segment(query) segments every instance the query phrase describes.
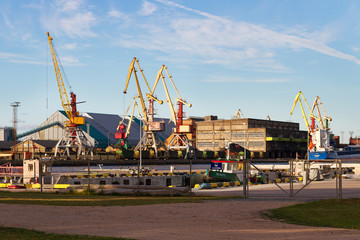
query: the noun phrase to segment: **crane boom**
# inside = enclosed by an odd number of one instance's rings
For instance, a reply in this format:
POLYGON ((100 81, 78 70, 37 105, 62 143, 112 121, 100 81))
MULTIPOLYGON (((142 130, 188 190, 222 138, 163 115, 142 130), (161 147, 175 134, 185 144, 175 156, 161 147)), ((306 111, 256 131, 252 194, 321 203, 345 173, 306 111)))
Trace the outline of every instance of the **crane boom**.
POLYGON ((309 132, 311 131, 310 126, 308 121, 302 104, 301 97, 302 97, 307 107, 310 112, 309 117, 311 117, 317 119, 319 121, 320 121, 317 117, 313 115, 312 111, 309 106, 302 92, 300 90, 299 93, 296 95, 290 115, 292 115, 293 112, 297 102, 299 102, 300 107, 302 112, 303 117, 308 131, 309 132))
POLYGON ((127 126, 125 134, 125 136, 118 137, 119 135, 117 134, 118 132, 115 134, 115 138, 128 138, 130 134, 130 130, 132 125, 133 116, 134 116, 135 109, 136 107, 141 119, 141 112, 138 106, 138 104, 136 100, 137 97, 133 97, 133 98, 124 115, 124 117, 119 123, 117 129, 117 131, 119 131, 123 128, 124 125, 125 115, 126 117, 129 110, 132 105, 132 109, 131 113, 127 126))
POLYGON ((328 128, 328 121, 332 121, 332 118, 327 116, 319 96, 317 96, 314 101, 312 108, 312 111, 314 111, 315 107, 316 107, 318 114, 320 124, 322 129, 324 129, 328 128), (325 117, 322 117, 319 106, 319 104, 323 112, 324 116, 325 117), (325 120, 325 124, 323 120, 323 119, 325 120))
POLYGON ((48 39, 52 57, 52 59, 55 71, 56 77, 60 95, 62 105, 68 117, 71 122, 74 122, 74 117, 72 113, 71 105, 69 99, 67 95, 66 89, 63 81, 61 73, 56 56, 54 48, 52 42, 53 38, 51 37, 50 36, 48 31, 47 33, 48 39))
POLYGON ((177 121, 176 112, 172 103, 168 90, 165 80, 165 78, 163 74, 163 70, 165 70, 167 74, 167 75, 171 82, 178 96, 178 98, 175 98, 176 101, 186 105, 189 107, 193 106, 192 105, 184 100, 182 100, 181 96, 174 83, 171 76, 168 71, 166 66, 164 65, 162 65, 162 66, 158 72, 155 82, 152 89, 151 94, 152 95, 154 94, 155 90, 160 79, 161 77, 164 88, 165 93, 167 97, 167 101, 169 105, 170 111, 172 117, 171 119, 177 126, 177 121))
POLYGON ((244 118, 244 116, 241 110, 242 109, 238 109, 235 115, 235 118, 239 119, 244 118))
MULTIPOLYGON (((304 119, 308 132, 310 132, 310 127, 304 110, 302 104, 300 97, 302 94, 301 90, 296 96, 294 101, 292 109, 290 113, 291 116, 292 114, 297 102, 299 102, 299 103, 302 113, 304 119)), ((305 101, 306 103, 306 100, 305 101)))
MULTIPOLYGON (((132 73, 134 73, 135 80, 137 88, 138 94, 139 100, 140 98, 140 103, 142 111, 145 121, 146 125, 148 122, 147 109, 145 104, 143 96, 136 72, 135 66, 134 66, 136 61, 138 66, 139 66, 137 59, 134 57, 129 67, 128 75, 126 83, 125 90, 122 92, 126 95, 128 86, 132 73)), ((144 78, 145 83, 148 85, 146 79, 144 78)), ((143 72, 140 69, 141 73, 143 72)))
POLYGON ((161 75, 162 81, 164 88, 167 98, 167 101, 169 106, 173 121, 174 121, 174 122, 176 126, 176 116, 174 108, 169 94, 168 89, 165 82, 165 79, 162 73, 161 75))

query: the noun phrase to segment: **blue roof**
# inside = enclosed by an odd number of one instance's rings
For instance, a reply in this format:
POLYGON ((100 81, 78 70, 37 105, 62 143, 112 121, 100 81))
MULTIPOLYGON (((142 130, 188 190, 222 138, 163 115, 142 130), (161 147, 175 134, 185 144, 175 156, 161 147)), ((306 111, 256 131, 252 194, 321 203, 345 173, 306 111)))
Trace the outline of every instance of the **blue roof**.
MULTIPOLYGON (((91 113, 87 112, 80 115, 85 117, 85 125, 82 125, 81 128, 84 132, 88 132, 88 125, 89 127, 90 136, 94 138, 98 143, 97 147, 106 148, 109 144, 113 144, 117 143, 117 139, 115 139, 115 135, 117 127, 119 123, 122 119, 119 115, 113 114, 91 113)), ((139 142, 140 134, 140 121, 138 118, 134 118, 128 140, 128 142, 131 146, 135 146, 139 142)), ((165 140, 170 136, 175 125, 171 121, 168 125, 169 119, 165 119, 155 118, 155 121, 159 121, 163 120, 165 123, 165 132, 156 132, 160 139, 165 140)), ((123 121, 127 125, 129 121, 127 118, 123 121)), ((59 111, 65 116, 67 116, 64 111, 59 111)))

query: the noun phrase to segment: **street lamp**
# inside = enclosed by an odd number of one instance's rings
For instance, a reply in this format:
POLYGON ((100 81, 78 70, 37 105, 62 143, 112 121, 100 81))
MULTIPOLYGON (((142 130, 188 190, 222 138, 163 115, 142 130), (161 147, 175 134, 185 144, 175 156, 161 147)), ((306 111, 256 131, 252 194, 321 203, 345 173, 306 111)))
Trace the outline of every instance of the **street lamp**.
POLYGON ((140 134, 139 132, 140 138, 140 151, 139 158, 140 166, 140 170, 142 167, 142 123, 141 125, 142 121, 142 119, 140 116, 140 134))

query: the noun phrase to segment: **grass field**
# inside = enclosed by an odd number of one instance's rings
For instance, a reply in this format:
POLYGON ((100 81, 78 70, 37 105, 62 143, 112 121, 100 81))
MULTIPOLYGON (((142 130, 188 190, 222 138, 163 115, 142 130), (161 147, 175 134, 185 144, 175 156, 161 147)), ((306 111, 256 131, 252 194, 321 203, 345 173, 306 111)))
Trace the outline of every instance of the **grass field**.
POLYGON ((274 209, 265 214, 270 218, 294 224, 303 225, 325 227, 345 228, 350 229, 356 229, 360 230, 360 199, 343 199, 339 200, 335 199, 325 200, 300 204, 282 208, 274 209))
POLYGON ((15 204, 47 205, 66 206, 116 206, 139 205, 164 204, 177 203, 199 203, 205 200, 210 200, 223 199, 226 197, 200 197, 176 196, 172 197, 166 196, 133 196, 90 194, 65 194, 43 193, 21 192, 10 192, 4 191, 0 193, 0 203, 15 204))
POLYGON ((26 240, 40 240, 38 239, 45 240, 116 240, 131 240, 129 239, 122 238, 100 237, 93 236, 77 235, 55 234, 48 234, 43 232, 18 228, 13 228, 0 226, 0 239, 13 240, 19 240, 17 239, 26 240))

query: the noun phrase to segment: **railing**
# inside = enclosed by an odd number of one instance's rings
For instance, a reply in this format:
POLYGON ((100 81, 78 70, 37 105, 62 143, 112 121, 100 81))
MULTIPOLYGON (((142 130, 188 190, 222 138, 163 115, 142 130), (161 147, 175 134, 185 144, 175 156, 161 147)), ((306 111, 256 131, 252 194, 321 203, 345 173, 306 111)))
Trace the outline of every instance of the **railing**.
POLYGON ((12 166, 11 163, 6 163, 8 164, 1 165, 0 168, 0 176, 22 176, 23 174, 23 167, 21 166, 12 166))

